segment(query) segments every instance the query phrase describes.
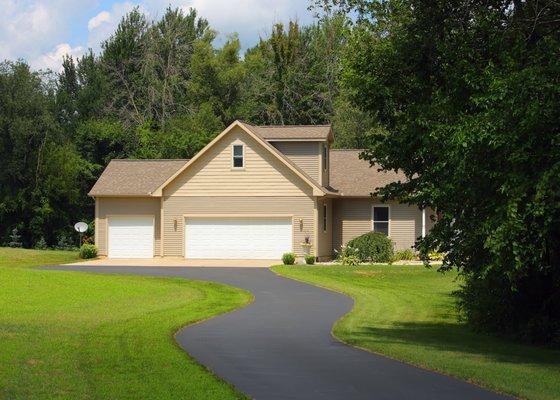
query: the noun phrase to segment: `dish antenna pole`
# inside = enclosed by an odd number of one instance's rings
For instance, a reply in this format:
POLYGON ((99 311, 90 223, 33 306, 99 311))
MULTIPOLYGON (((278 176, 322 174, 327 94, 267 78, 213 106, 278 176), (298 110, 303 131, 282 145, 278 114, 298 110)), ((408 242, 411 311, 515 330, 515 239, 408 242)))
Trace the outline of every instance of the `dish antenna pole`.
POLYGON ((86 232, 88 228, 88 224, 84 222, 80 221, 81 222, 77 222, 74 226, 74 228, 78 233, 79 231, 79 247, 81 247, 82 243, 82 239, 83 233, 85 233, 86 232))

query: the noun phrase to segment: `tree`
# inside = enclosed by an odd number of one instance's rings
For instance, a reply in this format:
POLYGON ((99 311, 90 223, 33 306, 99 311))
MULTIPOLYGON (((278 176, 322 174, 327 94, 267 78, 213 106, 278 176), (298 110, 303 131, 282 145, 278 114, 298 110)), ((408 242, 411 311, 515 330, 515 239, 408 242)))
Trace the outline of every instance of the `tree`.
POLYGON ((14 227, 17 227, 24 246, 30 246, 42 236, 52 244, 57 234, 71 225, 71 218, 81 217, 86 211, 81 207, 88 201, 80 190, 80 184, 84 177, 91 179, 90 164, 82 159, 77 153, 73 144, 69 142, 59 122, 56 118, 55 85, 48 75, 31 71, 24 62, 5 62, 0 65, 0 154, 0 239, 4 243, 14 227))
POLYGON ((440 216, 432 232, 417 244, 424 258, 432 249, 446 252, 442 271, 457 267, 465 280, 457 296, 468 321, 475 327, 544 342, 560 342, 560 146, 560 24, 560 5, 553 1, 384 1, 335 1, 335 6, 349 7, 357 13, 357 23, 344 59, 343 81, 353 102, 379 119, 385 129, 370 136, 365 158, 389 170, 402 170, 409 181, 392 184, 378 191, 385 198, 398 198, 410 203, 437 209, 440 216))
POLYGON ((329 122, 333 114, 334 103, 339 93, 338 77, 340 72, 340 57, 349 33, 349 20, 343 13, 322 18, 317 24, 301 27, 297 22, 291 21, 286 29, 282 24, 274 24, 271 36, 265 39, 261 38, 259 45, 247 52, 245 59, 247 74, 243 90, 244 106, 242 110, 243 117, 255 123, 268 124, 320 124, 329 122))
POLYGON ((195 9, 190 9, 189 13, 185 14, 179 9, 168 8, 162 19, 150 25, 147 33, 146 48, 142 69, 143 79, 147 88, 148 108, 146 114, 163 129, 168 119, 180 113, 188 113, 191 103, 185 95, 187 91, 187 83, 191 74, 190 62, 194 49, 194 42, 203 37, 208 29, 208 21, 198 18, 195 9))

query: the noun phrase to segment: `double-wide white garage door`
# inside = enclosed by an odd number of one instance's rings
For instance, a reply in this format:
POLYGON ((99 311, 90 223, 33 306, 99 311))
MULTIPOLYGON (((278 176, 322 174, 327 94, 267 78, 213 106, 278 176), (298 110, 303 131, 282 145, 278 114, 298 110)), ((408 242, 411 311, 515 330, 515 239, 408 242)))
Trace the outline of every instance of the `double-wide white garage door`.
POLYGON ((138 216, 132 217, 129 216, 125 217, 108 217, 108 256, 111 258, 152 258, 154 255, 154 217, 150 216, 138 216))
POLYGON ((242 218, 185 218, 185 257, 191 259, 280 259, 283 253, 292 251, 292 223, 291 218, 262 218, 258 217, 242 218))

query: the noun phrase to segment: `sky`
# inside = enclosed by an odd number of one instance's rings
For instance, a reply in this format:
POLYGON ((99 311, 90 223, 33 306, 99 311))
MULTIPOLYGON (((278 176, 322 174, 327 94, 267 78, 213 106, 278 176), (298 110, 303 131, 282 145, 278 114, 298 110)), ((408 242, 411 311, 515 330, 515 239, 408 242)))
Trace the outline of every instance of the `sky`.
POLYGON ((302 25, 313 21, 312 13, 307 10, 308 0, 149 0, 127 1, 93 0, 0 0, 0 61, 22 59, 26 61, 35 69, 50 69, 54 71, 60 70, 62 57, 67 54, 79 57, 90 48, 97 52, 100 48, 100 43, 113 33, 122 16, 136 6, 151 19, 159 19, 168 6, 181 8, 188 12, 189 7, 195 8, 201 16, 207 19, 214 30, 218 31, 217 44, 222 43, 231 33, 238 32, 243 51, 256 44, 260 37, 269 34, 273 23, 297 19, 302 25))

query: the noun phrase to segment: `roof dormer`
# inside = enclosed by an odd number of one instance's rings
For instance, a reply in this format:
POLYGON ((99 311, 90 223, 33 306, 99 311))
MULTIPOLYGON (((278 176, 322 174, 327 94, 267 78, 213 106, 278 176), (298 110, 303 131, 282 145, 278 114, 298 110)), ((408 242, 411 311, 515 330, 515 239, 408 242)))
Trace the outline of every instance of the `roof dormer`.
POLYGON ((330 125, 286 125, 256 126, 250 125, 250 128, 256 133, 271 144, 304 171, 308 175, 320 185, 325 187, 329 186, 329 161, 330 145, 334 139, 332 129, 330 125))

